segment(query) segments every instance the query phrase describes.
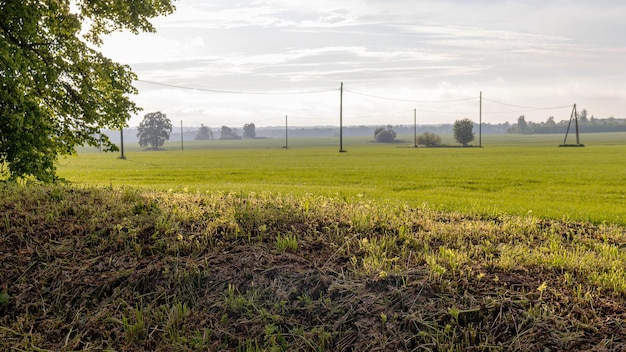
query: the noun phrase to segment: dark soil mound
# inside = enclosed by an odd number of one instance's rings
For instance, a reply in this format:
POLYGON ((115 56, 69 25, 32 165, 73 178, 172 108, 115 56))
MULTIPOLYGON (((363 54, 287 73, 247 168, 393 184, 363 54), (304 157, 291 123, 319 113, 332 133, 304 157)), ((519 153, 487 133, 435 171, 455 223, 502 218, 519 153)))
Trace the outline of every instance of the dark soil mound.
POLYGON ((396 204, 387 206, 361 201, 349 202, 312 196, 299 198, 271 195, 193 194, 157 193, 126 189, 22 188, 4 187, 0 199, 0 350, 81 350, 156 351, 229 350, 380 351, 618 351, 626 349, 625 276, 616 266, 624 264, 624 228, 566 223, 529 218, 487 217, 440 213, 396 204), (567 253, 579 253, 573 261, 567 253))

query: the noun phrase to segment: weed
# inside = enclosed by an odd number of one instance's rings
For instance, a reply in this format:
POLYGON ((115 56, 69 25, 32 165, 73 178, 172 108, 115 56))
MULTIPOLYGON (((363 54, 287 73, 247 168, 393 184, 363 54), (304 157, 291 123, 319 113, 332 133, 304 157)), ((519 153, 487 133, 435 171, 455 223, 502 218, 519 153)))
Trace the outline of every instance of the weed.
POLYGON ((141 343, 148 335, 147 327, 145 321, 144 310, 140 307, 135 307, 133 314, 129 317, 123 314, 121 322, 123 330, 125 333, 125 337, 127 341, 135 343, 141 343))
POLYGON ((438 281, 442 279, 443 275, 447 272, 446 268, 440 265, 436 256, 430 255, 426 257, 426 260, 428 268, 428 276, 429 280, 434 281, 438 281))
POLYGON ((237 351, 242 352, 260 352, 265 351, 259 345, 257 340, 255 339, 246 339, 246 341, 237 348, 237 351))
POLYGON ((265 349, 271 351, 284 351, 286 348, 286 341, 282 334, 277 326, 273 324, 266 324, 264 328, 264 333, 265 349))
POLYGON ((276 238, 276 249, 280 252, 291 252, 296 253, 298 246, 298 240, 294 234, 286 234, 282 235, 278 234, 276 238))

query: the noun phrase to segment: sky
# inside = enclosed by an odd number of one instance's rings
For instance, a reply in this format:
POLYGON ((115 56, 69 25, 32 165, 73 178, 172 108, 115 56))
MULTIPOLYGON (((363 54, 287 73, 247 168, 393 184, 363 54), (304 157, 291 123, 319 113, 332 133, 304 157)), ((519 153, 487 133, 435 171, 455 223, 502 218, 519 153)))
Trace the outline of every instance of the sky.
POLYGON ((340 104, 343 125, 390 125, 443 124, 466 118, 485 123, 515 123, 521 114, 529 121, 569 120, 574 104, 597 118, 626 118, 626 2, 619 0, 436 0, 315 0, 177 0, 174 14, 152 20, 157 32, 139 34, 117 33, 107 37, 100 51, 117 62, 129 65, 139 77, 135 85, 140 93, 133 98, 144 110, 128 122, 135 127, 147 112, 162 111, 177 125, 181 120, 185 126, 238 127, 250 122, 258 126, 340 126, 340 104))

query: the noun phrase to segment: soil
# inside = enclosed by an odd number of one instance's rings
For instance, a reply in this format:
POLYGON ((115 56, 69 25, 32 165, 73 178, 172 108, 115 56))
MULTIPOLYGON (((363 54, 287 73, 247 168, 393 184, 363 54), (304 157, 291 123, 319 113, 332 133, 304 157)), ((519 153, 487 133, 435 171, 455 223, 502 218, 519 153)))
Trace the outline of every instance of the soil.
MULTIPOLYGON (((229 232, 230 225, 221 225, 209 242, 190 245, 205 227, 208 210, 169 233, 161 229, 164 207, 145 206, 153 200, 136 197, 125 203, 138 214, 130 215, 118 208, 123 191, 61 189, 56 191, 32 191, 0 200, 0 289, 7 301, 0 300, 0 350, 221 351, 219 350, 430 351, 626 351, 626 316, 624 296, 597 288, 586 290, 588 297, 575 290, 573 285, 559 285, 563 273, 531 266, 505 271, 486 263, 476 263, 466 269, 483 275, 433 275, 426 262, 413 262, 400 272, 357 272, 354 263, 367 255, 360 249, 339 245, 329 240, 335 224, 323 219, 311 226, 264 219, 256 220, 274 225, 254 236, 229 232), (298 238, 297 251, 281 251, 276 248, 276 236, 288 229, 298 238), (536 289, 543 282, 551 283, 544 291, 536 289), (308 230, 313 226, 320 230, 316 233, 308 230)), ((571 224, 563 227, 593 232, 593 225, 571 224)), ((430 247, 435 251, 445 243, 433 242, 430 247)), ((553 220, 539 225, 554 228, 553 220)), ((438 220, 445 222, 451 219, 444 215, 438 220)))

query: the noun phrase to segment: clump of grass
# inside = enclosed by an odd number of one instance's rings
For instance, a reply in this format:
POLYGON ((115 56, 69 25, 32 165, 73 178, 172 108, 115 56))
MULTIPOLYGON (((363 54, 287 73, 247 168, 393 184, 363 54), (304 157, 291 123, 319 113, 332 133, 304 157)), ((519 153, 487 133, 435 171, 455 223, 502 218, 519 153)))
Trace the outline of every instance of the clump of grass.
POLYGON ((626 343, 613 337, 626 335, 622 306, 626 303, 626 230, 622 227, 532 217, 435 211, 431 208, 353 198, 274 194, 163 192, 128 189, 99 189, 62 186, 16 188, 1 186, 0 193, 0 350, 9 350, 281 350, 412 350, 426 346, 434 350, 487 350, 492 347, 503 350, 618 350, 626 348, 626 343))
POLYGON ((286 234, 282 235, 280 234, 276 236, 276 249, 281 252, 296 252, 298 248, 298 240, 295 235, 291 234, 286 234))

